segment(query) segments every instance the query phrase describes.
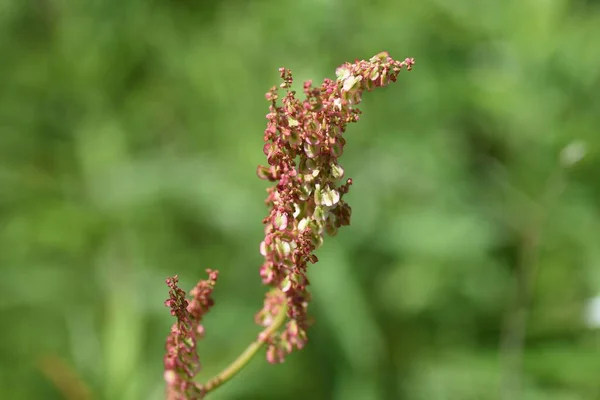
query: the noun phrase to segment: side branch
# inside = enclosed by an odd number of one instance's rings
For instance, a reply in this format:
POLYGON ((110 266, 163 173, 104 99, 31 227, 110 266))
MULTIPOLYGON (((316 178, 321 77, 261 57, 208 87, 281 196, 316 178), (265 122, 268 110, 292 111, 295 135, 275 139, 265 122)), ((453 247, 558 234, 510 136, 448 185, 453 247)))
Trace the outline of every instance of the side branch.
POLYGON ((271 337, 282 327, 286 319, 287 312, 287 308, 284 304, 280 309, 276 317, 273 321, 271 325, 266 328, 260 333, 255 341, 250 344, 242 354, 236 358, 233 362, 217 375, 206 382, 205 384, 201 385, 201 389, 205 395, 221 386, 233 377, 245 367, 268 340, 271 337))

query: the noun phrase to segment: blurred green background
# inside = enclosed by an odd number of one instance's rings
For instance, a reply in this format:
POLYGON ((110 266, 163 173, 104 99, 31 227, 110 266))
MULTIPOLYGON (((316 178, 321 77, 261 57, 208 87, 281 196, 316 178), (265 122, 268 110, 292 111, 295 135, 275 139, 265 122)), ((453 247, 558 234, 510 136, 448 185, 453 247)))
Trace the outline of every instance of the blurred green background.
POLYGON ((589 0, 419 0, 196 1, 192 0, 6 1, 0 2, 0 324, 0 399, 163 399, 162 362, 164 341, 173 320, 163 303, 168 294, 164 278, 179 273, 183 288, 190 289, 209 267, 221 269, 214 310, 206 317, 207 336, 200 346, 204 380, 226 366, 258 332, 252 316, 261 307, 263 292, 258 274, 266 184, 255 177, 256 164, 263 163, 262 138, 268 106, 263 94, 278 81, 277 67, 292 68, 298 82, 333 77, 336 66, 386 50, 396 59, 416 58, 414 72, 402 72, 396 85, 365 95, 362 120, 347 131, 348 143, 342 164, 355 183, 347 198, 353 209, 352 225, 327 240, 311 273, 315 322, 308 346, 279 366, 268 365, 262 355, 210 399, 590 400, 600 398, 600 321, 589 319, 589 300, 600 294, 600 2, 589 0), (88 386, 89 398, 75 391, 78 380, 88 386))

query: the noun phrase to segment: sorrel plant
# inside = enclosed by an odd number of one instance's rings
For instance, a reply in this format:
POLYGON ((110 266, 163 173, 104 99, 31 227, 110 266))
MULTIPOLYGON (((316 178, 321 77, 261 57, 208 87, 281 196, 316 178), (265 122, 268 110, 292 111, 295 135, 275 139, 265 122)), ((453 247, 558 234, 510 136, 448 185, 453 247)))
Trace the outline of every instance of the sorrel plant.
POLYGON ((263 329, 245 351, 224 370, 204 384, 193 381, 200 370, 200 361, 196 349, 197 342, 204 334, 203 317, 213 305, 212 293, 218 278, 218 271, 207 269, 208 278, 199 282, 190 292, 191 300, 187 299, 185 291, 178 287, 178 276, 168 278, 169 296, 165 303, 176 318, 166 342, 164 361, 168 400, 200 399, 230 379, 245 366, 262 347, 266 346, 266 357, 269 363, 282 363, 287 354, 304 347, 307 341, 307 330, 312 321, 307 312, 311 297, 308 287, 307 266, 319 261, 314 253, 323 243, 325 233, 335 235, 340 227, 350 224, 351 208, 343 199, 352 184, 351 178, 342 183, 344 170, 339 163, 346 141, 343 136, 348 124, 358 122, 361 112, 358 108, 364 92, 393 83, 402 69, 411 70, 415 60, 394 61, 385 51, 367 60, 345 63, 336 70, 337 80, 325 79, 320 87, 313 87, 311 81, 305 82, 303 88, 305 99, 300 101, 292 89, 293 78, 290 69, 279 68, 282 83, 278 86, 286 92, 281 98, 277 87, 273 87, 265 96, 270 103, 264 136, 267 165, 257 167, 258 178, 274 183, 267 191, 266 203, 270 213, 264 218, 265 236, 259 247, 264 260, 259 272, 263 282, 268 288, 262 309, 255 315, 255 320, 263 329))

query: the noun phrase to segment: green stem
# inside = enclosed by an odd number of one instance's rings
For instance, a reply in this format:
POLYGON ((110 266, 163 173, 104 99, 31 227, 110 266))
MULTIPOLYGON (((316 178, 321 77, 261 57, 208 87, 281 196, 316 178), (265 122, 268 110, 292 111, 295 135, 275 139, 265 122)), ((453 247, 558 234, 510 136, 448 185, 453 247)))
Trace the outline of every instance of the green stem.
POLYGON ((287 310, 286 306, 282 305, 281 309, 271 324, 258 335, 258 339, 251 343, 242 354, 241 354, 228 366, 221 372, 201 386, 205 394, 213 391, 224 384, 233 377, 245 367, 262 347, 265 343, 267 339, 280 329, 286 320, 287 310))

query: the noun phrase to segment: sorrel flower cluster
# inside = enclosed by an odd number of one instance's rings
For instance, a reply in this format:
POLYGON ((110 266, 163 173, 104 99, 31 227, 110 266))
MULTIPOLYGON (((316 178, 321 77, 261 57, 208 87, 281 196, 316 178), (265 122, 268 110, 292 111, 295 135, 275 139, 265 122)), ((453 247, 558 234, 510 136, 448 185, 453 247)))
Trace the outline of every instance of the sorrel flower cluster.
POLYGON ((170 297, 165 303, 177 319, 167 340, 164 361, 168 400, 200 399, 235 375, 263 345, 267 344, 267 360, 272 363, 283 362, 285 355, 305 346, 310 319, 307 313, 310 296, 308 289, 307 265, 318 261, 314 252, 322 245, 325 233, 335 235, 338 229, 350 223, 351 207, 342 199, 352 184, 351 178, 342 183, 344 170, 337 161, 343 152, 345 141, 343 137, 347 124, 358 121, 361 112, 357 107, 364 92, 395 82, 400 71, 404 68, 411 70, 415 60, 394 61, 385 51, 366 61, 347 63, 336 69, 337 80, 325 79, 320 87, 313 87, 310 80, 303 85, 305 100, 298 100, 292 87, 293 81, 291 71, 282 67, 279 71, 285 95, 280 99, 277 88, 273 87, 265 96, 271 103, 264 138, 264 150, 268 165, 257 167, 258 177, 276 184, 268 190, 266 203, 270 210, 269 215, 262 221, 265 225, 265 237, 260 246, 260 252, 264 258, 260 273, 263 283, 271 287, 266 295, 263 308, 255 315, 256 322, 265 328, 254 342, 225 370, 202 386, 192 380, 201 369, 196 349, 197 342, 203 335, 202 318, 213 305, 212 292, 218 276, 218 271, 207 270, 208 279, 201 281, 190 293, 193 300, 187 301, 185 292, 177 286, 178 276, 167 279, 170 297))
POLYGON ((201 324, 202 318, 210 309, 215 304, 211 296, 218 276, 218 271, 207 269, 208 279, 200 281, 190 292, 192 298, 191 302, 187 300, 185 291, 178 287, 178 276, 168 278, 166 282, 170 289, 169 296, 165 303, 171 310, 171 314, 177 318, 166 341, 166 354, 164 358, 164 377, 167 384, 167 400, 176 400, 201 399, 204 395, 204 389, 192 380, 200 370, 200 363, 196 348, 197 340, 203 337, 205 328, 201 324))
POLYGON ((283 82, 279 87, 287 92, 278 106, 278 89, 274 86, 265 96, 271 103, 264 138, 264 151, 269 166, 258 166, 257 174, 262 179, 278 183, 268 190, 267 204, 271 211, 265 219, 265 238, 260 245, 260 253, 265 257, 260 272, 263 282, 275 289, 267 293, 263 308, 256 316, 257 323, 267 327, 285 303, 289 320, 282 332, 265 339, 269 344, 267 355, 269 362, 282 362, 286 354, 303 347, 306 341, 306 330, 310 321, 306 311, 311 298, 308 291, 307 264, 318 262, 314 251, 323 244, 324 232, 334 236, 340 227, 350 224, 351 208, 343 199, 352 183, 351 178, 341 183, 345 171, 338 162, 346 142, 343 136, 348 123, 357 122, 361 111, 356 107, 361 101, 362 93, 395 81, 402 68, 411 69, 415 60, 395 61, 385 51, 368 60, 344 64, 336 70, 337 80, 325 79, 320 87, 312 87, 311 80, 304 84, 305 101, 298 100, 292 88, 293 80, 291 71, 282 67, 279 71, 283 82))

